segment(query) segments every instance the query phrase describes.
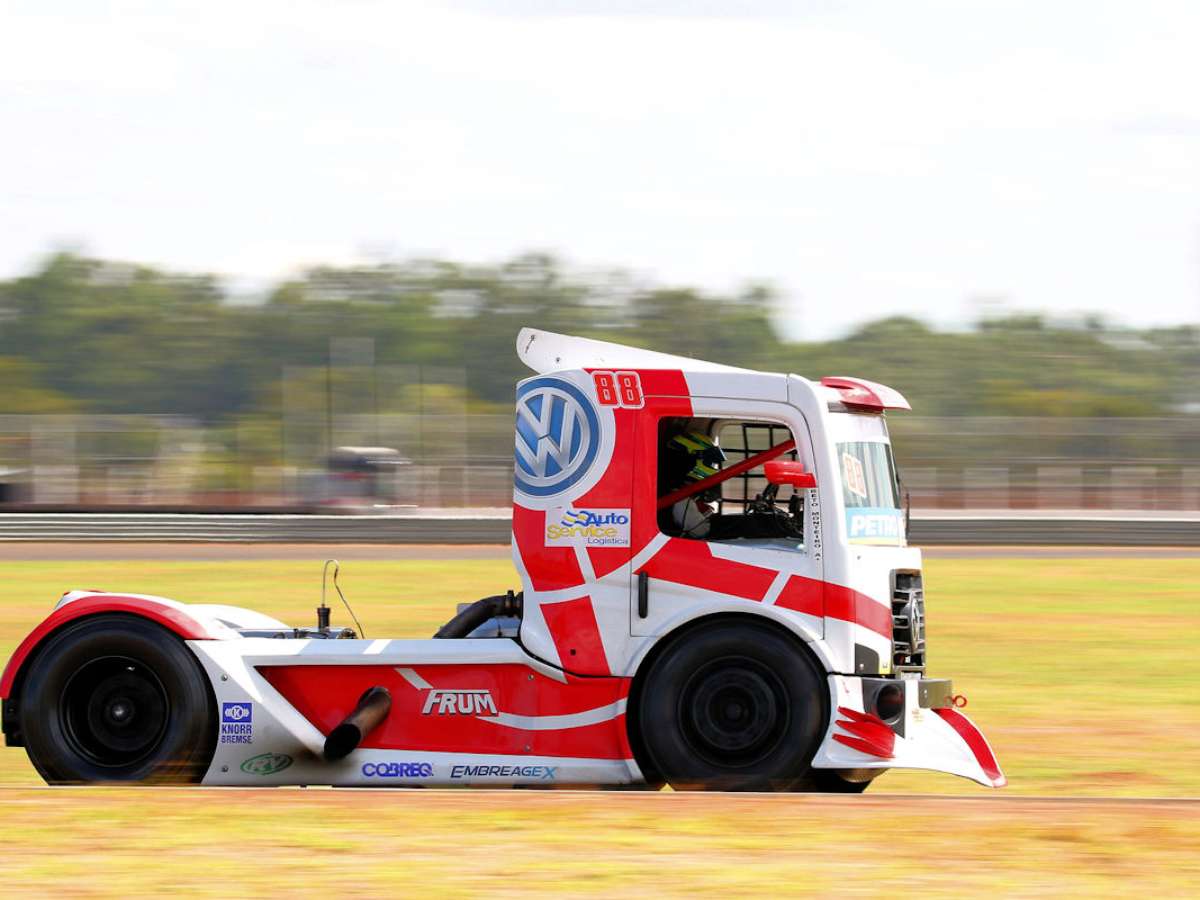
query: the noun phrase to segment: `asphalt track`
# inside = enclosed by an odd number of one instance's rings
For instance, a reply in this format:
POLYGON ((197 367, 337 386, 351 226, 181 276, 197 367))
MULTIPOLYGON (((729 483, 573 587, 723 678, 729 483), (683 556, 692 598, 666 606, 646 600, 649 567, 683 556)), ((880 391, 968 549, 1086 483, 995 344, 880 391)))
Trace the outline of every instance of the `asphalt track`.
MULTIPOLYGON (((401 561, 408 560, 493 560, 510 559, 509 545, 493 544, 459 545, 435 544, 334 544, 122 542, 0 542, 0 561, 161 560, 199 561, 278 560, 308 560, 335 557, 342 561, 363 560, 401 561)), ((935 546, 923 548, 924 556, 933 559, 1009 559, 1032 558, 1089 559, 1096 558, 1153 559, 1184 559, 1200 557, 1200 549, 1184 547, 999 546, 935 546)))

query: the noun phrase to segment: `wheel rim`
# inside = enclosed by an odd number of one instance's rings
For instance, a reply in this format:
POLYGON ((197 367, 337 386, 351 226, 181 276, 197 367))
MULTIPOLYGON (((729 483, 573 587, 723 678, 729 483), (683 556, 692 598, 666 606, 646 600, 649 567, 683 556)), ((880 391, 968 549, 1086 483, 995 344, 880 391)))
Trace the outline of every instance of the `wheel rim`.
POLYGON ((786 689, 776 673, 756 660, 744 657, 728 657, 709 662, 690 676, 681 692, 678 711, 684 737, 694 752, 709 763, 724 767, 746 767, 758 763, 774 750, 787 729, 790 718, 786 689))
POLYGON ((75 671, 65 683, 60 698, 60 720, 66 740, 73 750, 96 765, 108 767, 128 766, 146 758, 157 748, 166 730, 170 709, 167 694, 156 674, 141 662, 128 657, 107 657, 87 663, 75 671))

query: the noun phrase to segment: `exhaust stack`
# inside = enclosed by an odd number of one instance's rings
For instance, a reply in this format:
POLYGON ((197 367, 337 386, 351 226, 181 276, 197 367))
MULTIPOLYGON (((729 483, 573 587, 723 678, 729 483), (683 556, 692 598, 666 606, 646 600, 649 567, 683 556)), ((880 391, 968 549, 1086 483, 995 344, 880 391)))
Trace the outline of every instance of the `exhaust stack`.
POLYGON ((389 714, 391 707, 390 693, 382 685, 370 688, 361 695, 354 709, 326 738, 323 751, 326 761, 333 762, 343 759, 356 749, 360 744, 389 714))

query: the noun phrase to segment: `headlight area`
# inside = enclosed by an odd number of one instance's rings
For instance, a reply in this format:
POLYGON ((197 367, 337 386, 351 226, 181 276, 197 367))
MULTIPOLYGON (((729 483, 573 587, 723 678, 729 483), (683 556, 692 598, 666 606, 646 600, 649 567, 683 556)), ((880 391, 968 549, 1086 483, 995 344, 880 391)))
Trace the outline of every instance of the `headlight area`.
POLYGON ((899 736, 904 737, 908 709, 913 706, 923 709, 953 707, 953 688, 951 679, 905 679, 861 677, 864 712, 875 714, 899 736), (910 691, 910 685, 916 688, 910 691))

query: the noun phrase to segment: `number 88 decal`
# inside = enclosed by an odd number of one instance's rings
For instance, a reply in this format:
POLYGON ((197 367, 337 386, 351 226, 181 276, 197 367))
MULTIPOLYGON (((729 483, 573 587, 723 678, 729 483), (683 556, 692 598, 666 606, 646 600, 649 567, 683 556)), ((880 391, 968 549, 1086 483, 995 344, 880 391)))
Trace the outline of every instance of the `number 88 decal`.
POLYGON ((643 394, 638 373, 633 371, 595 371, 593 377, 598 403, 603 406, 630 408, 640 408, 644 405, 643 394))

